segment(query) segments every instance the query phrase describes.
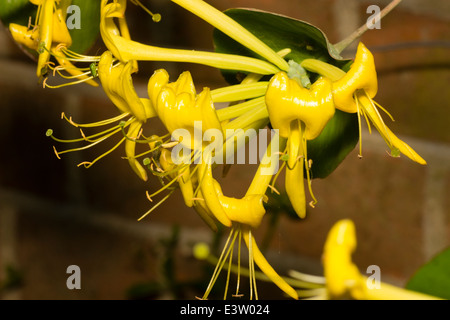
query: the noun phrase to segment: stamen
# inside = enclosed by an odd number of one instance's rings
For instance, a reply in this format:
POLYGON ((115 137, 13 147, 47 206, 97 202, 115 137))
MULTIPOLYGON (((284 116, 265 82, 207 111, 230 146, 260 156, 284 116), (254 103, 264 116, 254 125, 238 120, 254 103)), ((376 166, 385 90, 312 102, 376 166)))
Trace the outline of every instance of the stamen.
POLYGON ((148 192, 149 191, 146 191, 146 195, 147 199, 151 202, 153 202, 153 201, 150 196, 148 192))
POLYGON ((43 86, 44 88, 47 87, 51 89, 55 89, 64 87, 72 85, 80 84, 93 79, 93 77, 89 77, 72 82, 62 84, 54 86, 52 85, 47 84, 48 77, 46 77, 43 82, 43 86))
POLYGON ((54 152, 58 159, 61 159, 58 152, 57 151, 54 145, 53 148, 54 152))
POLYGON ((175 190, 174 188, 173 190, 171 190, 169 194, 168 194, 154 206, 148 211, 139 218, 138 221, 140 221, 152 212, 166 200, 170 197, 175 190))
POLYGON ((241 294, 240 296, 239 291, 240 284, 241 266, 240 260, 241 252, 242 234, 243 233, 239 232, 238 247, 238 262, 237 273, 237 277, 236 292, 234 296, 239 297, 244 295, 241 294))
POLYGON ((55 57, 66 60, 78 62, 88 62, 92 63, 99 62, 100 60, 100 56, 90 56, 77 53, 68 49, 66 45, 63 43, 59 43, 55 48, 54 52, 51 53, 55 56, 55 57), (55 52, 61 52, 64 55, 57 55, 55 52))
POLYGON ((251 230, 249 230, 248 233, 248 244, 249 258, 250 286, 250 300, 254 299, 253 298, 253 290, 255 293, 255 299, 258 300, 258 299, 255 274, 253 250, 252 251, 253 242, 251 230))
POLYGON ((267 186, 273 191, 271 192, 274 192, 279 195, 280 195, 280 193, 274 186, 270 185, 267 186))
POLYGON ((395 120, 391 114, 384 108, 378 103, 374 100, 372 100, 372 101, 375 105, 386 113, 393 122, 395 122, 395 120))
MULTIPOLYGON (((361 110, 359 106, 359 102, 357 98, 355 92, 354 95, 354 99, 356 103, 357 113, 358 122, 359 132, 359 151, 358 158, 361 159, 362 159, 363 155, 362 154, 362 135, 361 116, 361 110)), ((369 125, 367 117, 365 117, 369 127, 369 133, 370 131, 370 125, 369 125)))
MULTIPOLYGON (((118 121, 129 115, 129 113, 123 113, 118 116, 108 119, 97 122, 90 123, 84 124, 77 123, 72 120, 72 117, 67 118, 67 117, 64 112, 62 112, 61 117, 61 119, 65 119, 71 124, 76 127, 95 127, 107 125, 118 121)), ((131 118, 127 120, 127 122, 133 119, 131 118)))
POLYGON ((172 179, 169 183, 165 184, 162 188, 158 189, 159 190, 150 195, 147 197, 151 198, 155 196, 161 192, 167 189, 178 180, 177 179, 176 177, 172 179))
POLYGON ((372 107, 372 112, 365 110, 365 113, 367 113, 373 124, 377 129, 383 138, 390 148, 391 150, 394 149, 392 141, 390 135, 389 130, 385 124, 377 108, 374 103, 374 102, 370 97, 365 90, 361 93, 368 99, 370 103, 370 107, 372 107), (372 115, 370 114, 373 113, 372 115))
MULTIPOLYGON (((309 165, 310 163, 308 158, 307 157, 307 142, 305 137, 303 137, 303 141, 304 159, 306 168, 307 182, 310 195, 313 199, 309 204, 312 208, 316 207, 314 205, 318 202, 312 190, 311 168, 309 165)), ((302 132, 304 132, 304 124, 302 121, 302 132)))
POLYGON ((99 160, 101 159, 112 152, 120 146, 125 140, 125 138, 122 138, 116 145, 106 152, 101 155, 91 162, 86 161, 79 164, 78 163, 78 167, 82 165, 84 165, 85 168, 89 168, 99 160))
POLYGON ((181 142, 177 141, 172 141, 174 142, 166 143, 162 144, 161 147, 168 149, 173 147, 179 144, 181 142))
POLYGON ((271 185, 268 186, 272 188, 273 189, 275 189, 274 184, 275 186, 276 181, 286 165, 286 163, 287 159, 285 162, 284 160, 280 168, 273 178, 272 181, 271 185))
POLYGON ((155 14, 153 13, 147 8, 138 0, 131 0, 132 3, 138 6, 139 6, 150 15, 151 15, 153 21, 157 23, 157 22, 161 21, 161 15, 158 13, 155 14))
POLYGON ((215 283, 222 269, 224 264, 228 257, 231 249, 234 245, 235 240, 238 233, 235 229, 236 228, 232 228, 225 244, 214 271, 210 281, 204 295, 203 295, 202 299, 207 299, 207 298, 215 283))

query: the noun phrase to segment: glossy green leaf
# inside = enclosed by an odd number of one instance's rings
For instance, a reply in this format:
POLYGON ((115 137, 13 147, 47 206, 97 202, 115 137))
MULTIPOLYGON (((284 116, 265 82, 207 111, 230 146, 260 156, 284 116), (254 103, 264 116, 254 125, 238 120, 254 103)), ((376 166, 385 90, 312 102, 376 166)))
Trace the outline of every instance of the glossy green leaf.
POLYGON ((36 7, 27 0, 0 0, 0 19, 5 26, 9 26, 9 23, 14 22, 24 24, 28 23, 28 17, 34 10, 36 7))
POLYGON ((407 289, 427 294, 445 299, 450 299, 450 248, 448 248, 436 256, 417 271, 409 281, 406 286, 407 289))
MULTIPOLYGON (((69 30, 72 38, 72 45, 70 49, 75 52, 80 53, 84 53, 90 49, 96 40, 99 34, 100 18, 100 7, 101 1, 99 0, 92 1, 80 0, 72 0, 72 5, 77 5, 80 9, 80 29, 72 28, 74 29, 69 30)), ((67 16, 67 20, 71 19, 71 15, 75 15, 78 13, 75 11, 70 11, 67 16)))
MULTIPOLYGON (((308 23, 284 16, 258 10, 242 9, 231 9, 224 12, 251 32, 275 51, 279 51, 288 47, 292 51, 284 58, 288 61, 292 60, 300 64, 304 59, 314 58, 334 65, 347 71, 352 61, 342 59, 322 31, 308 23)), ((308 142, 308 158, 312 160, 313 164, 311 169, 313 178, 324 178, 334 171, 343 160, 354 148, 359 138, 358 120, 356 114, 348 114, 337 110, 335 115, 328 123, 319 137, 314 140, 308 142)), ((214 43, 216 52, 236 54, 254 57, 262 58, 217 29, 214 32, 214 43)), ((226 71, 221 72, 228 83, 235 84, 242 80, 245 75, 238 71, 226 71)), ((314 74, 309 74, 313 82, 318 77, 314 74)))

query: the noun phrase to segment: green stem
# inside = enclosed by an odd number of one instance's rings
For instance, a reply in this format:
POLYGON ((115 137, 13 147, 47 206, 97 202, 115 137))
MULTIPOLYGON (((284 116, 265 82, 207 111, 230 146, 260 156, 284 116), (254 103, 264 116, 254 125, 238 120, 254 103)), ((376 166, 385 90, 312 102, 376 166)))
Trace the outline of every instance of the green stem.
MULTIPOLYGON (((367 22, 359 28, 346 38, 334 45, 334 48, 338 51, 336 52, 340 53, 352 43, 357 39, 362 36, 365 32, 369 30, 369 23, 367 22)), ((385 7, 380 13, 380 17, 379 18, 380 20, 395 8, 402 0, 393 0, 390 4, 385 7)))

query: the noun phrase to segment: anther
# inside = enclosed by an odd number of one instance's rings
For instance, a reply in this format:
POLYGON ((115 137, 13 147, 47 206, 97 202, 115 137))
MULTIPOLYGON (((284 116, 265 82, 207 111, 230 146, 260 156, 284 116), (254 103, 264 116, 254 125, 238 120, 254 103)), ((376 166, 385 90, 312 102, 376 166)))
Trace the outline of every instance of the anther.
POLYGON ((54 145, 53 148, 54 152, 58 159, 61 159, 54 145))
POLYGON ((153 200, 151 198, 149 193, 147 192, 149 191, 146 191, 146 195, 147 199, 151 202, 153 202, 153 200))

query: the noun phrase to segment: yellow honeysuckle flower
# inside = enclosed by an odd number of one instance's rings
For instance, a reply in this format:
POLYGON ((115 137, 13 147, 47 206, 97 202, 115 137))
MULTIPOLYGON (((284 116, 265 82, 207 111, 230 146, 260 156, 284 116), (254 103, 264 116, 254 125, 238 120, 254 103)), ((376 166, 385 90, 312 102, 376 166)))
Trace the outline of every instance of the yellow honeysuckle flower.
POLYGON ((139 43, 130 39, 125 19, 126 0, 102 0, 101 7, 100 33, 105 44, 115 57, 121 61, 126 62, 130 60, 147 61, 172 61, 197 63, 221 69, 225 69, 238 70, 263 74, 273 74, 280 70, 273 64, 258 59, 235 55, 192 50, 174 49, 163 48, 139 43), (115 23, 114 19, 118 19, 119 27, 115 23))
MULTIPOLYGON (((331 81, 326 78, 319 78, 309 89, 302 87, 295 79, 290 79, 285 72, 278 72, 270 81, 265 97, 268 113, 272 126, 280 131, 280 136, 287 139, 287 149, 288 157, 285 182, 286 191, 295 211, 296 211, 299 217, 304 218, 306 214, 305 195, 303 182, 304 174, 304 165, 309 166, 306 147, 306 140, 311 140, 316 138, 320 134, 327 123, 333 116, 335 111, 332 93, 332 86, 331 81)), ((310 187, 310 179, 308 174, 308 184, 310 187)))
POLYGON ((326 77, 333 81, 333 98, 335 102, 335 107, 341 111, 363 115, 371 121, 383 138, 391 150, 391 156, 399 156, 400 152, 419 164, 425 165, 426 161, 407 144, 398 138, 385 124, 377 108, 378 107, 384 110, 380 105, 373 100, 377 92, 378 88, 374 59, 372 54, 363 43, 359 43, 355 59, 350 69, 347 73, 338 68, 321 61, 313 59, 306 59, 300 64, 306 69, 326 77))
POLYGON ((350 287, 354 294, 361 295, 365 288, 365 282, 358 269, 352 262, 351 255, 356 248, 355 228, 353 223, 349 220, 342 220, 334 225, 328 234, 327 240, 325 244, 323 257, 324 273, 328 290, 331 297, 339 297, 344 295, 350 287))
MULTIPOLYGON (((188 131, 191 138, 191 141, 181 141, 180 143, 193 150, 202 146, 203 133, 207 130, 212 129, 218 129, 222 134, 222 127, 216 113, 209 88, 204 88, 201 93, 197 94, 195 88, 190 72, 183 72, 175 82, 168 83, 169 76, 165 70, 161 69, 156 71, 149 81, 148 86, 148 92, 150 100, 153 104, 155 111, 169 132, 173 133, 177 130, 182 129, 188 131), (201 132, 196 132, 196 122, 201 124, 201 132), (193 140, 197 138, 198 142, 193 140)), ((195 150, 196 152, 201 150, 195 150)))
MULTIPOLYGON (((213 165, 212 156, 213 151, 210 144, 203 143, 198 145, 201 149, 202 160, 196 167, 197 175, 189 177, 182 171, 183 167, 174 168, 170 161, 168 151, 164 151, 164 158, 160 157, 161 167, 165 170, 172 171, 172 176, 179 184, 186 203, 190 205, 193 198, 193 207, 207 220, 213 217, 226 226, 231 228, 230 238, 243 237, 249 249, 251 265, 255 262, 271 280, 292 297, 297 297, 295 292, 273 269, 261 253, 258 248, 250 229, 258 227, 265 213, 263 202, 265 198, 264 194, 272 177, 272 174, 262 174, 263 167, 267 166, 268 150, 245 196, 241 199, 225 196, 222 192, 220 185, 213 177, 212 172, 213 165), (194 188, 197 190, 192 199, 194 188), (184 181, 179 180, 184 176, 184 181)), ((195 89, 190 73, 186 72, 180 75, 177 81, 169 84, 169 76, 165 70, 157 70, 150 79, 148 85, 148 92, 151 103, 156 106, 155 110, 170 133, 180 128, 192 130, 195 121, 202 121, 202 135, 206 129, 216 129, 222 132, 222 127, 219 121, 210 97, 209 91, 204 89, 199 95, 195 95, 195 89)), ((243 116, 248 122, 242 120, 239 124, 245 127, 246 123, 255 123, 255 118, 247 116, 246 112, 243 116)), ((206 298, 215 281, 214 274, 211 283, 206 292, 204 298, 206 298)), ((193 142, 189 141, 186 145, 193 150, 193 142)), ((230 246, 224 246, 224 252, 230 250, 230 246)), ((256 296, 256 285, 252 286, 256 296)), ((278 159, 278 155, 270 155, 278 159)), ((254 108, 260 108, 258 103, 254 108)), ((260 119, 259 115, 256 119, 260 119)))
POLYGON ((132 114, 140 122, 145 123, 147 119, 156 116, 156 114, 148 100, 149 99, 141 99, 137 94, 134 88, 132 78, 132 74, 135 66, 134 61, 129 61, 126 63, 120 63, 114 64, 114 59, 112 53, 109 51, 105 51, 101 57, 98 66, 98 76, 107 95, 121 112, 132 114))
POLYGON ((114 59, 111 51, 105 51, 101 57, 98 66, 98 75, 106 94, 121 112, 131 114, 135 119, 130 125, 125 144, 125 149, 130 165, 142 180, 146 181, 148 178, 145 168, 134 158, 135 153, 136 141, 139 138, 142 126, 148 119, 158 115, 153 108, 149 99, 139 97, 134 88, 132 78, 132 73, 135 67, 135 61, 129 61, 126 63, 120 63, 114 64, 114 59))
MULTIPOLYGON (((225 261, 228 259, 231 266, 233 248, 237 238, 239 247, 243 239, 249 251, 250 289, 250 299, 254 297, 258 299, 256 287, 254 263, 256 263, 264 274, 275 284, 292 298, 297 299, 298 296, 295 290, 276 272, 265 258, 259 249, 251 229, 257 228, 260 224, 265 214, 265 209, 263 204, 266 198, 265 193, 272 178, 275 173, 274 167, 271 167, 272 174, 263 173, 263 169, 268 169, 268 158, 278 158, 278 155, 268 153, 271 147, 269 146, 247 191, 243 198, 239 198, 229 197, 224 195, 219 183, 213 177, 211 155, 207 147, 205 148, 203 162, 199 164, 198 177, 198 182, 200 185, 201 194, 205 202, 207 210, 218 220, 226 226, 231 227, 230 234, 209 285, 203 297, 205 299, 207 298, 225 261)), ((239 295, 239 284, 236 290, 236 295, 239 295)), ((272 139, 279 139, 279 135, 275 135, 272 139)), ((240 262, 238 262, 238 270, 240 266, 240 262)), ((226 299, 227 291, 224 296, 226 299)))
POLYGON ((351 220, 345 219, 335 223, 329 232, 325 243, 323 257, 324 273, 326 280, 326 286, 329 297, 333 299, 340 298, 349 298, 367 300, 421 300, 436 299, 438 298, 424 294, 396 287, 382 282, 373 288, 368 286, 368 279, 360 273, 357 267, 352 261, 351 255, 355 251, 357 243, 354 224, 351 220))
MULTIPOLYGON (((96 82, 92 80, 93 76, 88 72, 74 66, 70 60, 79 60, 80 57, 66 49, 72 45, 72 39, 66 25, 65 18, 62 8, 58 7, 59 1, 50 0, 29 1, 38 6, 35 24, 32 28, 12 23, 8 26, 14 40, 32 50, 35 50, 39 54, 37 68, 37 73, 38 79, 46 76, 48 68, 58 71, 64 70, 74 77, 80 80, 76 82, 85 82, 93 86, 99 86, 96 82), (57 61, 59 66, 53 67, 50 61, 52 55, 57 61)), ((44 85, 51 87, 45 81, 44 85)))

